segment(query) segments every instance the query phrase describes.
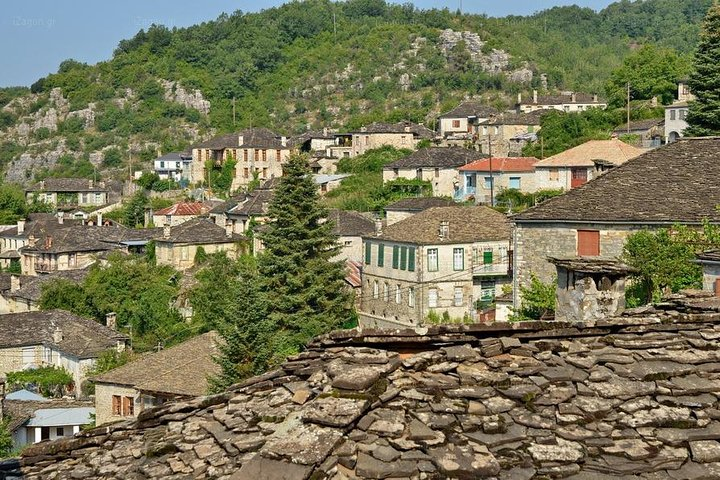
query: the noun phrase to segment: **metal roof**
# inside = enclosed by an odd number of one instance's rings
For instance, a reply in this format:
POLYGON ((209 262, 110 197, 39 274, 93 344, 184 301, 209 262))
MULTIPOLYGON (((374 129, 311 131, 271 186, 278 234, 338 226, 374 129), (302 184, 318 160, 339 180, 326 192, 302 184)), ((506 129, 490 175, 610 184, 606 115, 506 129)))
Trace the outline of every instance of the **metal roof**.
POLYGON ((33 417, 27 422, 26 426, 31 427, 65 426, 68 425, 83 425, 91 423, 92 419, 91 415, 94 415, 96 409, 89 407, 78 407, 74 408, 44 409, 36 410, 33 417))

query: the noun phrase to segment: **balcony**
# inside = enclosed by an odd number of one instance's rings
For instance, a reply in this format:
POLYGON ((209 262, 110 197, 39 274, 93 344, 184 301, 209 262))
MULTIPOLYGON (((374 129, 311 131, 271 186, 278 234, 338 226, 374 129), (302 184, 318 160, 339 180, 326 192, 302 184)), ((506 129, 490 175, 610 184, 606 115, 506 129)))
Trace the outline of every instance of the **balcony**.
POLYGON ((472 267, 472 271, 474 276, 499 276, 510 275, 510 266, 508 261, 503 261, 505 262, 485 264, 478 262, 474 262, 472 267))
POLYGON ((456 190, 454 194, 454 199, 457 201, 464 201, 471 197, 475 198, 476 192, 476 187, 472 186, 466 186, 456 190))
POLYGON ((50 263, 38 263, 36 264, 35 265, 35 270, 36 272, 47 273, 53 271, 54 271, 54 269, 50 263))

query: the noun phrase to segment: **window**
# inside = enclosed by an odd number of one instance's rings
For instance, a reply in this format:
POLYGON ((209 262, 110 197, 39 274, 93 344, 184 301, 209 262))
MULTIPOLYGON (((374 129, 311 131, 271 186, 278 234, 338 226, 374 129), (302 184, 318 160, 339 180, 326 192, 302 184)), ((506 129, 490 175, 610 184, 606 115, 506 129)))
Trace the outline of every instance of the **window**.
POLYGON ((485 265, 489 265, 493 263, 493 252, 492 248, 488 248, 483 251, 483 264, 485 265))
POLYGON ((263 161, 267 161, 267 151, 268 150, 264 149, 262 151, 262 159, 263 161))
POLYGON ((460 120, 453 120, 452 123, 452 127, 455 128, 459 128, 460 126, 460 120))
POLYGON ((398 284, 395 289, 395 302, 398 304, 402 303, 401 302, 401 286, 398 284))
POLYGON ((552 181, 558 181, 559 179, 559 169, 555 168, 551 168, 550 170, 549 168, 549 180, 552 181))
POLYGON ((600 256, 600 238, 599 231, 583 230, 577 230, 577 256, 600 256))
POLYGON ((134 400, 132 397, 124 396, 126 397, 122 397, 122 416, 134 416, 134 400))
POLYGON ((77 265, 77 254, 75 253, 69 253, 68 256, 68 265, 71 267, 76 267, 77 265))
POLYGON ((428 291, 428 307, 431 308, 436 308, 438 305, 438 292, 436 288, 430 288, 428 291))
POLYGON ((34 347, 24 347, 26 348, 22 348, 22 354, 23 366, 25 366, 33 364, 35 360, 35 354, 34 347))
POLYGON ((262 175, 263 179, 267 179, 268 177, 268 169, 265 167, 264 166, 262 175))
POLYGON ((414 307, 415 305, 415 291, 414 287, 410 287, 408 290, 408 306, 410 307, 414 307))
POLYGON ((521 177, 509 177, 509 188, 512 189, 518 189, 518 191, 521 187, 521 177))
POLYGON ((260 159, 260 149, 255 149, 254 152, 254 159, 257 161, 261 160, 260 159))
POLYGON ((482 133, 483 135, 487 135, 488 131, 487 127, 485 126, 483 126, 482 129, 482 133))
POLYGON ((671 108, 670 113, 670 120, 676 120, 676 110, 672 110, 671 108))
POLYGON ((461 287, 455 287, 454 290, 454 306, 462 306, 463 304, 463 288, 461 287))
POLYGON ((484 188, 489 190, 490 189, 492 188, 492 177, 484 177, 484 188))
POLYGON ((418 168, 417 170, 416 168, 416 179, 421 180, 422 180, 423 176, 422 175, 422 168, 418 168))
POLYGON ((249 150, 245 149, 243 151, 243 159, 246 163, 248 160, 248 151, 249 150))
POLYGON ((243 170, 243 177, 245 178, 249 178, 249 168, 245 167, 243 170))
POLYGON ((453 248, 453 270, 460 271, 464 270, 464 248, 453 248))
POLYGON ((365 264, 371 264, 372 252, 372 245, 370 242, 366 242, 365 245, 365 264))
POLYGON ((440 177, 440 170, 439 168, 435 168, 434 170, 434 174, 436 178, 440 177))
POLYGON ((496 284, 494 280, 481 281, 481 302, 486 303, 494 302, 495 294, 496 284))
POLYGON ((56 436, 61 437, 65 436, 64 435, 64 428, 62 427, 57 427, 56 430, 56 436))
POLYGON ((374 299, 378 299, 379 297, 379 283, 376 281, 374 281, 373 288, 373 297, 374 299))
POLYGON ((402 270, 406 270, 407 268, 407 246, 402 246, 400 252, 400 269, 402 270))
POLYGON ((276 150, 276 159, 279 163, 281 160, 281 150, 277 149, 279 150, 276 150))
POLYGON ((121 415, 121 397, 118 395, 114 395, 112 396, 112 400, 111 407, 112 415, 121 415))
POLYGON ((396 245, 393 247, 392 269, 398 269, 399 265, 399 246, 396 245))
POLYGON ((385 249, 384 244, 380 243, 378 246, 378 250, 377 265, 379 267, 384 267, 384 251, 385 249))
POLYGON ((189 260, 190 255, 189 254, 189 248, 188 246, 185 246, 181 247, 181 260, 189 260))
POLYGON ((435 247, 435 249, 428 249, 427 253, 427 257, 428 271, 438 271, 438 251, 435 247))
POLYGON ((393 171, 394 178, 398 178, 399 174, 399 170, 398 168, 394 168, 393 171))
POLYGON ((415 248, 413 247, 409 247, 408 252, 408 266, 407 270, 411 272, 415 272, 415 248))
POLYGON ((383 299, 385 302, 389 302, 390 290, 390 286, 388 282, 385 282, 383 286, 383 299))
POLYGON ((50 364, 52 363, 52 350, 48 347, 44 347, 44 359, 45 363, 50 364))
POLYGON ((682 108, 679 112, 679 119, 681 120, 685 120, 687 114, 687 110, 683 109, 682 108))

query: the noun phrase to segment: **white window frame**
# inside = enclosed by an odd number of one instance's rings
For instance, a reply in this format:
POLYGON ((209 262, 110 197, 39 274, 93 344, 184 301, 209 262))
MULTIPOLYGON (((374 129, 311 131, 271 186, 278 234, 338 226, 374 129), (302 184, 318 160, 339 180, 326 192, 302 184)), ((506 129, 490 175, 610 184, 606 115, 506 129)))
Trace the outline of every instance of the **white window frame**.
POLYGON ((379 282, 376 280, 375 279, 373 286, 373 297, 374 299, 378 299, 379 297, 379 282))
POLYGON ((453 302, 454 306, 462 306, 464 302, 464 291, 463 287, 454 287, 454 291, 453 302))
POLYGON ((439 270, 439 252, 437 248, 431 248, 427 250, 427 261, 428 265, 427 266, 428 272, 435 272, 439 270))
POLYGON ((395 300, 396 304, 400 304, 402 300, 401 287, 401 285, 397 284, 395 290, 395 300))
POLYGON ((464 248, 453 248, 453 271, 462 271, 466 268, 464 264, 465 262, 464 248))
POLYGON ((431 308, 437 308, 439 303, 439 293, 437 288, 432 288, 428 289, 428 307, 431 308))
POLYGON ((408 290, 408 306, 410 307, 414 307, 415 305, 415 291, 414 287, 410 287, 408 290))

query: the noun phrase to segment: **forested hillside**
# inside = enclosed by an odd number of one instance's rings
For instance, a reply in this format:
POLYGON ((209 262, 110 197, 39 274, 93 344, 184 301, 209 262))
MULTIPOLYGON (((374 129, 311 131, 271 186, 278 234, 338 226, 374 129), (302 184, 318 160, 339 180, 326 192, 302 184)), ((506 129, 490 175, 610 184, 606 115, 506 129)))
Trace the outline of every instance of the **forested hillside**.
POLYGON ((97 169, 120 177, 131 162, 135 165, 213 134, 247 126, 264 126, 289 134, 323 126, 351 128, 377 120, 396 121, 404 118, 431 124, 436 115, 467 96, 481 96, 496 106, 509 106, 519 93, 534 89, 575 90, 605 95, 606 82, 632 50, 649 43, 673 50, 683 59, 694 50, 700 22, 712 0, 655 0, 618 2, 599 12, 577 7, 557 7, 526 17, 491 18, 443 10, 419 10, 409 5, 390 5, 381 0, 352 0, 337 3, 326 0, 304 0, 256 13, 236 12, 192 27, 172 30, 156 25, 119 44, 111 60, 90 66, 69 59, 61 64, 57 73, 38 80, 29 88, 0 89, 0 165, 9 180, 26 181, 48 175, 92 176, 97 169))

